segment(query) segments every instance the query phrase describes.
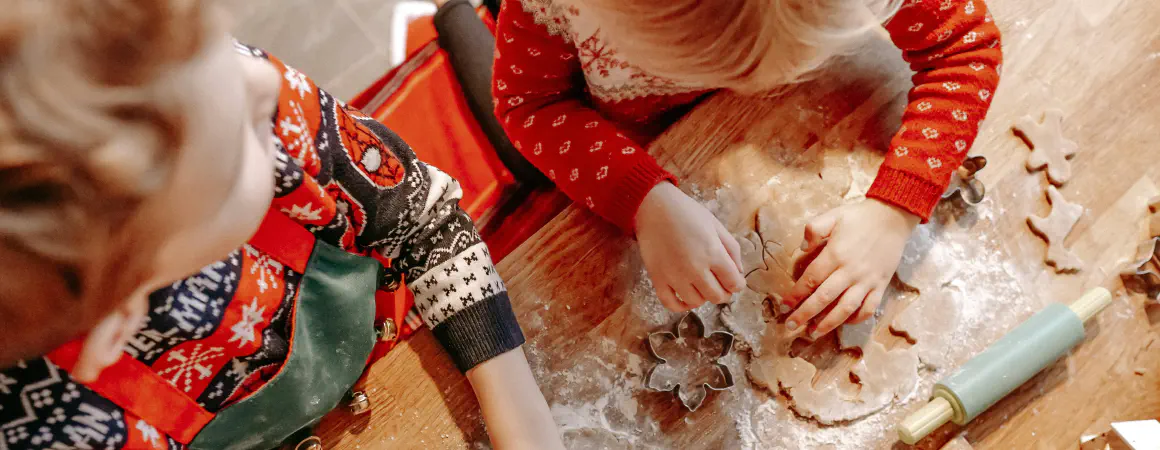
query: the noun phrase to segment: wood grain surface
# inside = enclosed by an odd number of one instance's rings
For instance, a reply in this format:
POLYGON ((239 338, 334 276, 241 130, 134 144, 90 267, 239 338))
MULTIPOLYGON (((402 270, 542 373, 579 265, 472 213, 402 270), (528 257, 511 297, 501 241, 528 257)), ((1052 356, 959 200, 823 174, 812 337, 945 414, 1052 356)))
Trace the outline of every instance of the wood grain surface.
MULTIPOLYGON (((968 236, 983 226, 992 227, 1007 261, 1026 269, 1019 287, 1038 302, 1069 301, 1089 287, 1106 286, 1117 295, 1114 302, 1088 330, 1089 337, 1079 347, 964 428, 948 425, 918 446, 935 449, 962 432, 975 449, 1074 449, 1082 433, 1105 431, 1109 422, 1160 417, 1160 312, 1145 308, 1143 295, 1124 293, 1117 272, 1146 234, 1147 199, 1160 194, 1160 31, 1160 3, 1116 0, 992 0, 988 2, 1003 34, 1005 61, 1000 89, 971 153, 987 156, 989 164, 981 173, 994 219, 979 221, 969 209, 943 204, 930 226, 949 231, 946 236, 968 236), (1046 215, 1045 176, 1025 170, 1028 148, 1010 129, 1019 116, 1037 115, 1049 107, 1064 111, 1064 133, 1079 145, 1072 178, 1059 192, 1088 209, 1065 243, 1086 263, 1083 272, 1058 275, 1043 264, 1044 243, 1027 229, 1027 214, 1046 215)), ((575 447, 634 448, 741 448, 736 415, 749 384, 729 392, 712 394, 700 410, 688 414, 669 396, 642 390, 642 372, 652 364, 642 344, 645 334, 664 328, 663 315, 639 301, 645 280, 634 240, 580 208, 571 206, 499 264, 528 339, 527 352, 548 402, 557 406, 557 419, 574 425, 598 417, 616 417, 618 423, 574 427, 567 438, 575 447), (591 402, 589 411, 574 406, 591 402)), ((887 41, 874 41, 811 81, 776 96, 749 99, 720 93, 698 106, 652 145, 650 151, 682 180, 684 189, 702 197, 726 189, 732 198, 721 218, 734 231, 744 230, 758 206, 777 206, 777 190, 767 180, 789 170, 813 170, 820 175, 840 161, 877 162, 899 120, 909 83, 907 67, 887 41)), ((318 429, 328 448, 472 448, 485 446, 486 432, 470 388, 428 332, 423 330, 374 366, 366 379, 375 409, 367 416, 353 417, 339 411, 327 417, 318 429)), ((864 448, 908 448, 892 441, 892 424, 884 424, 879 438, 867 441, 864 448)), ((821 377, 840 375, 853 356, 838 354, 821 371, 821 377)), ((758 394, 760 401, 779 398, 758 394)))

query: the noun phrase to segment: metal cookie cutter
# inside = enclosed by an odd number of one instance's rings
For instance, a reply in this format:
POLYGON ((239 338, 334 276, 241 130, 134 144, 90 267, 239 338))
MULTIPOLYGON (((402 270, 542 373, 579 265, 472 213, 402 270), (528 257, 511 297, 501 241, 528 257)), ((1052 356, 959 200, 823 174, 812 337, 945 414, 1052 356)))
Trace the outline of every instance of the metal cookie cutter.
POLYGON ((1121 272, 1121 278, 1127 288, 1134 291, 1144 293, 1154 302, 1160 302, 1160 263, 1160 237, 1154 237, 1143 243, 1138 248, 1136 258, 1127 264, 1121 272))
POLYGON ((708 334, 702 319, 693 312, 689 312, 675 325, 675 332, 660 331, 649 334, 647 340, 648 351, 660 362, 646 375, 645 386, 650 389, 662 392, 672 392, 689 411, 694 411, 704 402, 709 390, 719 391, 731 388, 735 383, 729 368, 719 361, 729 353, 734 341, 734 335, 725 331, 715 331, 708 334))
POLYGON ((975 174, 986 166, 987 162, 986 158, 982 156, 973 156, 966 159, 962 165, 952 177, 951 182, 947 189, 942 196, 943 200, 953 197, 957 192, 964 203, 972 206, 978 204, 984 199, 985 193, 985 187, 982 182, 975 178, 975 174))

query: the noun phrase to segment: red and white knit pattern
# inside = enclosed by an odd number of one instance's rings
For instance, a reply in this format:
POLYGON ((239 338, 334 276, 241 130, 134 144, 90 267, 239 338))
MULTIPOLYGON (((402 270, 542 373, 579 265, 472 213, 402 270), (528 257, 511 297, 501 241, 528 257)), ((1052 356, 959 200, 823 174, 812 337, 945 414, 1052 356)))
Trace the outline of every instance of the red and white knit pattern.
MULTIPOLYGON (((677 112, 719 86, 699 86, 651 75, 618 56, 614 43, 602 39, 598 26, 581 9, 547 0, 505 1, 498 20, 493 87, 497 113, 516 147, 573 199, 626 230, 631 230, 635 213, 647 192, 662 180, 674 180, 642 147, 669 125, 677 112)), ((867 195, 899 206, 926 219, 971 146, 997 87, 1002 56, 998 32, 982 0, 908 0, 885 26, 915 73, 901 128, 894 136, 887 157, 867 195)))

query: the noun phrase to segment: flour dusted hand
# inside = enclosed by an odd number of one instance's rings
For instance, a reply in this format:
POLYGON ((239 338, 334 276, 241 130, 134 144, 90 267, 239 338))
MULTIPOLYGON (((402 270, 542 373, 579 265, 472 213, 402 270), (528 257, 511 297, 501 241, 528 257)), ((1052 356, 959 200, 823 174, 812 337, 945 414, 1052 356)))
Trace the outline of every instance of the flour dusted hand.
POLYGON ((859 203, 841 206, 813 219, 806 227, 802 250, 808 254, 820 251, 784 299, 781 308, 785 311, 796 309, 786 320, 786 327, 792 330, 816 318, 809 336, 816 338, 825 335, 844 323, 858 323, 871 317, 881 301, 883 294, 899 263, 907 240, 920 218, 898 207, 873 199, 868 199, 859 203))
POLYGON ((671 311, 682 312, 694 308, 708 301, 715 304, 727 303, 733 293, 740 292, 745 283, 741 273, 740 246, 727 230, 709 211, 668 182, 662 182, 650 190, 637 212, 635 220, 636 232, 643 261, 662 304, 671 311))

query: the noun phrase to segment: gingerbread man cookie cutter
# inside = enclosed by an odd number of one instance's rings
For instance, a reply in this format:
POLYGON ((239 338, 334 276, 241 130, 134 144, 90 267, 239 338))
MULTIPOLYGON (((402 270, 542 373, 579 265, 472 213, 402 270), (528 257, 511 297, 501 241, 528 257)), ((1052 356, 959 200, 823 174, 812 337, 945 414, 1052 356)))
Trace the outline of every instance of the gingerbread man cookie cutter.
POLYGON ((688 411, 695 411, 705 401, 709 391, 719 391, 729 389, 734 386, 734 378, 729 368, 719 360, 728 355, 733 345, 734 334, 720 330, 708 333, 702 320, 695 312, 689 312, 679 320, 672 331, 661 331, 649 333, 646 344, 651 355, 659 361, 649 372, 645 380, 645 387, 658 392, 672 392, 688 411))
POLYGON ((1160 302, 1160 237, 1153 237, 1138 246, 1136 258, 1125 265, 1120 275, 1125 287, 1133 291, 1144 293, 1154 302, 1160 302))
POLYGON ((975 177, 976 173, 986 167, 987 161, 985 157, 981 156, 973 156, 966 159, 956 173, 952 175, 951 182, 947 189, 942 196, 943 200, 957 196, 966 204, 972 206, 976 205, 984 199, 985 195, 985 187, 982 182, 975 177))

